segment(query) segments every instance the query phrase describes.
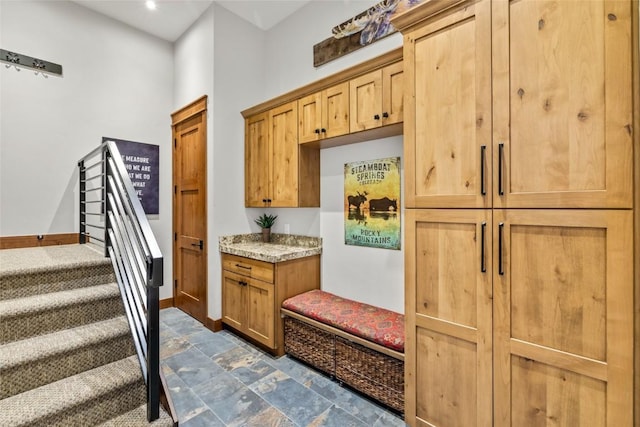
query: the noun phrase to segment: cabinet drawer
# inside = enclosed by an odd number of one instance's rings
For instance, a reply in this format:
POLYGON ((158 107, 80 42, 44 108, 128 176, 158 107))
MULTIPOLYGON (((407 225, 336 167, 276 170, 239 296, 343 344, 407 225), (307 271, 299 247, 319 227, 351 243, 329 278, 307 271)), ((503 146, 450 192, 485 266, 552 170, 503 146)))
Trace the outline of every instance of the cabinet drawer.
POLYGON ((274 265, 271 263, 228 254, 223 254, 222 259, 222 268, 227 271, 233 272, 240 275, 257 279, 269 283, 273 283, 274 279, 274 265))

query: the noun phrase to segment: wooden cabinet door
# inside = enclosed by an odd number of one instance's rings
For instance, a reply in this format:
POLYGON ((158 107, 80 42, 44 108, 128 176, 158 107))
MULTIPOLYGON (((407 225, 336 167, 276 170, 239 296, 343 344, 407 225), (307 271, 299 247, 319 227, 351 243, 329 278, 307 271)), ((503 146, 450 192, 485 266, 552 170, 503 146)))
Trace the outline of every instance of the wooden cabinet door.
POLYGON ((269 130, 269 117, 267 112, 245 119, 245 207, 260 207, 265 206, 266 200, 269 196, 270 171, 269 170, 270 154, 268 130, 269 130))
POLYGON ((327 89, 322 92, 322 122, 321 131, 323 139, 347 134, 350 132, 349 111, 349 83, 346 82, 327 89))
POLYGON ((585 1, 571 2, 535 0, 497 1, 493 3, 493 84, 494 138, 493 143, 494 173, 494 207, 575 207, 579 208, 600 207, 632 208, 632 83, 630 15, 632 5, 627 1, 585 1))
POLYGON ((351 132, 355 132, 375 128, 381 126, 382 113, 382 70, 377 70, 351 80, 349 83, 350 91, 350 126, 351 132))
POLYGON ((321 139, 344 135, 349 133, 349 84, 346 82, 307 96, 298 100, 299 128, 299 140, 300 144, 316 141, 321 139))
POLYGON ((322 125, 322 103, 321 92, 318 92, 297 100, 298 108, 299 127, 298 125, 299 141, 300 144, 319 140, 322 136, 320 132, 322 125))
POLYGON ((299 160, 297 106, 297 102, 292 102, 270 110, 269 119, 270 132, 269 133, 271 151, 271 160, 268 165, 271 179, 270 201, 269 206, 276 207, 296 207, 298 203, 298 168, 299 160))
POLYGON ((405 406, 406 422, 412 426, 464 427, 492 425, 492 295, 491 210, 484 209, 462 210, 425 210, 407 209, 405 213, 406 223, 405 290, 406 341, 405 348, 405 377, 406 387, 405 406))
POLYGON ((247 281, 248 285, 245 287, 246 297, 246 330, 247 335, 270 348, 275 348, 275 320, 274 293, 274 284, 252 279, 247 281))
POLYGON ((494 320, 495 426, 629 426, 633 424, 633 275, 632 212, 599 210, 494 210, 494 320))
POLYGON ((406 34, 404 41, 405 84, 409 93, 404 108, 405 207, 491 207, 491 129, 492 125, 491 106, 491 3, 487 0, 481 0, 406 34))
POLYGON ((246 320, 246 300, 244 288, 249 278, 224 270, 223 269, 222 276, 222 321, 227 324, 240 331, 245 328, 246 320))
POLYGON ((403 122, 404 88, 404 75, 403 62, 398 62, 382 68, 382 125, 388 125, 403 122))

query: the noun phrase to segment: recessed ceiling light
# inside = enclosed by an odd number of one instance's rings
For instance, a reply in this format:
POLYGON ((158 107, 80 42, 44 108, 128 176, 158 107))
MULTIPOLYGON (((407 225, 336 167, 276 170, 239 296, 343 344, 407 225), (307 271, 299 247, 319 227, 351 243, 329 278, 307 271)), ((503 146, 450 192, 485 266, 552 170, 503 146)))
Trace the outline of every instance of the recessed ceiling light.
POLYGON ((147 0, 145 4, 146 4, 146 7, 150 10, 155 10, 156 8, 156 2, 152 0, 147 0))

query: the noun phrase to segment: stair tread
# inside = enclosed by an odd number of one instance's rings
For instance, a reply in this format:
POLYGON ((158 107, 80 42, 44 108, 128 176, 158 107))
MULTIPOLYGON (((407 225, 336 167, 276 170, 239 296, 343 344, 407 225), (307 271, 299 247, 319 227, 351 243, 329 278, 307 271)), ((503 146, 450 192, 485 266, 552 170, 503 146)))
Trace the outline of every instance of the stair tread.
MULTIPOLYGON (((0 401, 0 425, 26 425, 47 419, 55 414, 63 411, 64 409, 83 405, 122 387, 143 381, 138 361, 136 356, 131 356, 124 359, 83 372, 78 374, 5 399, 0 401)), ((137 405, 142 404, 145 396, 141 396, 141 402, 135 403, 137 405)))
POLYGON ((148 423, 146 416, 147 412, 147 406, 146 403, 131 410, 99 425, 99 427, 120 427, 155 426, 159 427, 164 426, 170 427, 175 424, 169 414, 160 406, 160 415, 158 419, 151 423, 148 423))
POLYGON ((33 362, 57 355, 69 353, 78 348, 91 346, 118 336, 130 334, 129 326, 125 316, 120 316, 115 318, 54 332, 49 334, 36 336, 19 341, 11 342, 0 346, 0 372, 11 369, 16 366, 33 362))
POLYGON ((0 319, 12 316, 19 316, 30 312, 39 311, 45 311, 61 307, 69 306, 89 301, 97 301, 110 298, 119 294, 119 289, 117 283, 108 283, 106 284, 69 290, 8 300, 0 301, 0 319))
POLYGON ((6 276, 31 274, 43 271, 61 270, 86 266, 105 264, 110 264, 110 259, 90 245, 84 244, 76 244, 74 245, 64 245, 24 248, 0 250, 0 279, 6 276))

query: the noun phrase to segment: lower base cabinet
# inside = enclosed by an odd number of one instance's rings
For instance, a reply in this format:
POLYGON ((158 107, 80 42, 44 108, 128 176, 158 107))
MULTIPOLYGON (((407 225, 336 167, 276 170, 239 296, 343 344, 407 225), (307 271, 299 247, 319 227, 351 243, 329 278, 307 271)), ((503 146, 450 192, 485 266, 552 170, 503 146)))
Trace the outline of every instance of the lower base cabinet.
POLYGON ((280 308, 283 301, 292 296, 314 289, 320 289, 320 255, 273 263, 266 262, 244 257, 222 253, 222 322, 236 331, 279 356, 284 354, 283 322, 280 315, 280 308))
POLYGON ((574 210, 406 209, 405 307, 407 343, 405 351, 406 421, 410 426, 629 426, 633 425, 633 299, 633 218, 630 210, 574 210))

